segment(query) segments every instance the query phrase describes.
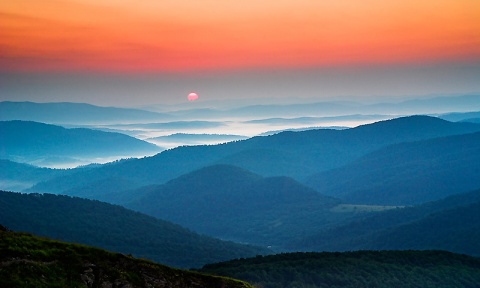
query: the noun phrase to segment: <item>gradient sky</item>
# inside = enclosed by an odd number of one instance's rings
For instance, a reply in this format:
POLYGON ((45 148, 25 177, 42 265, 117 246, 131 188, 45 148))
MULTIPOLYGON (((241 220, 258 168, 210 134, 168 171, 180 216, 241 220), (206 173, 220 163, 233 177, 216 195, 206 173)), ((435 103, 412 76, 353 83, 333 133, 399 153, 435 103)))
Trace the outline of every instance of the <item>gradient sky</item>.
POLYGON ((277 96, 288 97, 295 91, 297 97, 382 94, 400 95, 422 93, 479 92, 480 86, 475 79, 480 79, 480 0, 392 0, 345 0, 329 1, 307 0, 290 1, 158 0, 16 0, 0 2, 0 83, 5 88, 0 93, 0 100, 65 101, 83 102, 80 90, 73 95, 63 92, 84 87, 91 97, 84 95, 84 101, 99 104, 118 103, 127 106, 135 90, 127 89, 128 93, 114 93, 125 89, 112 87, 113 83, 119 87, 129 82, 130 87, 141 88, 135 99, 141 104, 167 102, 178 102, 176 97, 185 97, 191 89, 210 98, 258 97, 254 88, 247 90, 245 86, 260 87, 261 96, 277 96), (285 86, 285 81, 295 82, 282 94, 269 86, 285 86), (382 83, 374 83, 377 76, 383 78, 382 83), (299 75, 312 80, 307 84, 299 75), (407 86, 404 91, 397 91, 402 85, 407 86), (297 90, 305 86, 305 94, 297 90), (230 94, 235 87, 241 89, 230 94), (37 92, 35 97, 29 90, 37 92), (318 89, 323 91, 315 96, 318 89))

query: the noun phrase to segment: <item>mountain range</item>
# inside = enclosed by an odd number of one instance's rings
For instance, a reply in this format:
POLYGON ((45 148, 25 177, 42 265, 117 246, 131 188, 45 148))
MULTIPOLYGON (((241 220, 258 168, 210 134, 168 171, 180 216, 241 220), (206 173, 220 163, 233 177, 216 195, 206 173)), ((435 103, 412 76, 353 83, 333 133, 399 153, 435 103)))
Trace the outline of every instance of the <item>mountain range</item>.
MULTIPOLYGON (((58 172, 31 169, 23 175, 7 173, 5 181, 19 180, 36 184, 24 191, 55 193, 100 200, 122 205, 146 214, 176 223, 196 232, 223 239, 271 247, 276 251, 300 250, 304 248, 336 251, 355 247, 362 249, 444 249, 452 251, 477 255, 478 221, 475 214, 479 203, 473 195, 459 205, 432 209, 426 202, 461 195, 467 191, 479 188, 480 125, 466 122, 451 122, 430 116, 411 116, 387 120, 344 130, 321 129, 296 132, 287 132, 217 145, 205 145, 173 148, 151 157, 124 160, 102 165, 95 165, 58 172)), ((23 167, 11 162, 4 162, 5 166, 17 171, 23 167)))
MULTIPOLYGON (((126 161, 113 165, 108 165, 85 171, 78 171, 67 176, 58 177, 38 184, 30 189, 34 192, 63 193, 71 189, 79 189, 100 181, 103 183, 116 181, 120 178, 131 184, 127 187, 139 187, 151 184, 161 184, 187 173, 213 164, 227 164, 234 165, 264 176, 287 176, 301 181, 314 174, 343 166, 369 153, 389 145, 452 135, 456 135, 480 131, 480 125, 472 123, 454 123, 433 117, 423 116, 412 116, 378 122, 349 129, 341 130, 320 129, 297 132, 284 132, 270 136, 254 137, 246 140, 214 145, 179 147, 164 151, 154 156, 131 161, 126 161)), ((115 191, 104 191, 109 193, 115 191)))
POLYGON ((18 162, 36 163, 42 165, 51 162, 73 162, 77 159, 92 159, 104 157, 154 154, 161 151, 161 148, 153 144, 119 133, 112 133, 95 130, 81 128, 67 129, 60 126, 28 121, 0 121, 0 132, 2 135, 0 142, 0 158, 12 160, 18 162))
POLYGON ((342 167, 310 176, 305 183, 319 192, 341 199, 348 203, 378 205, 408 205, 417 204, 442 198, 455 193, 466 192, 480 187, 480 132, 474 133, 436 138, 432 139, 391 145, 368 154, 342 167))
POLYGON ((225 134, 196 134, 180 133, 170 134, 172 135, 153 137, 145 140, 158 144, 160 146, 164 146, 165 143, 181 143, 184 145, 214 144, 247 139, 249 137, 239 135, 225 134))
MULTIPOLYGON (((323 117, 358 114, 372 114, 401 115, 447 113, 452 111, 467 112, 480 110, 480 95, 470 94, 471 95, 434 96, 422 99, 401 100, 374 104, 349 101, 310 101, 306 103, 297 103, 269 104, 272 100, 266 101, 262 104, 252 105, 238 104, 226 106, 220 109, 206 108, 191 108, 185 109, 185 105, 179 107, 157 106, 161 113, 140 109, 108 107, 104 107, 81 103, 57 102, 53 103, 17 102, 6 101, 0 102, 0 121, 13 120, 21 120, 43 122, 53 124, 97 124, 134 123, 168 121, 176 121, 188 119, 222 119, 233 118, 250 120, 283 117, 293 118, 298 117, 323 117)), ((211 102, 208 107, 216 104, 211 102)))
POLYGON ((104 107, 81 103, 60 102, 56 103, 16 102, 4 101, 0 103, 0 121, 14 120, 33 121, 54 124, 75 124, 116 123, 127 123, 171 119, 172 117, 167 114, 154 112, 139 109, 108 107, 104 107))
POLYGON ((169 114, 180 117, 206 118, 224 118, 227 116, 246 119, 259 119, 259 115, 264 118, 289 117, 287 118, 303 117, 307 116, 312 117, 318 117, 346 115, 350 115, 359 113, 364 114, 410 115, 415 114, 423 114, 446 113, 453 111, 465 112, 476 111, 480 111, 480 95, 474 93, 465 95, 443 96, 434 95, 420 99, 403 99, 388 101, 378 103, 361 103, 353 101, 319 101, 312 100, 305 103, 275 103, 263 101, 265 103, 250 105, 241 105, 220 109, 203 108, 197 109, 187 109, 176 111, 170 111, 169 114))
POLYGON ((480 221, 475 215, 480 201, 480 195, 477 191, 466 193, 459 191, 451 191, 452 196, 433 202, 412 206, 389 206, 346 204, 342 200, 322 195, 289 177, 264 177, 238 167, 227 165, 212 165, 187 174, 170 181, 163 185, 152 185, 137 189, 120 191, 123 184, 119 179, 117 185, 119 192, 113 193, 98 193, 105 189, 101 182, 86 189, 68 191, 73 195, 120 204, 143 213, 174 222, 199 233, 234 241, 272 247, 276 251, 323 250, 336 251, 350 250, 353 246, 362 249, 440 249, 473 255, 480 253, 480 237, 477 232, 480 221), (444 233, 444 237, 438 237, 437 241, 419 241, 430 237, 429 230, 433 233, 444 233), (408 236, 400 237, 388 237, 390 232, 408 236), (412 230, 407 224, 418 225, 422 228, 412 230), (448 222, 443 215, 447 215, 452 220, 456 214, 457 220, 448 222), (427 229, 438 225, 442 226, 434 230, 427 229), (380 241, 376 238, 385 238, 391 241, 380 241), (400 241, 409 237, 410 241, 400 241), (446 237, 459 234, 459 237, 446 237))

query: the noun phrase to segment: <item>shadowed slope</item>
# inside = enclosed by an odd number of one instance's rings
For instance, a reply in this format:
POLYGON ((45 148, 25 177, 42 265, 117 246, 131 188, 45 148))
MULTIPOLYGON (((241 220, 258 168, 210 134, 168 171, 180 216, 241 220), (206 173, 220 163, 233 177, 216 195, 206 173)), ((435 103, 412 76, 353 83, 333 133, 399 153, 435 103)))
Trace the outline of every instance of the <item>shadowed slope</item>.
POLYGON ((232 277, 248 281, 258 287, 270 287, 274 288, 289 287, 310 287, 314 288, 347 287, 358 288, 369 287, 476 287, 480 281, 480 259, 458 254, 441 251, 360 251, 356 252, 334 253, 291 253, 236 260, 220 263, 207 265, 199 271, 232 277))
POLYGON ((16 231, 23 231, 66 241, 85 244, 123 253, 128 253, 172 266, 189 268, 196 267, 211 262, 268 253, 267 249, 226 242, 199 235, 177 225, 117 206, 97 201, 47 194, 23 194, 7 192, 0 192, 0 217, 2 224, 16 231))
POLYGON ((343 199, 349 203, 360 204, 387 205, 411 205, 440 199, 449 195, 468 191, 480 187, 480 133, 474 133, 393 145, 371 153, 344 167, 311 176, 305 183, 322 193, 343 199))
POLYGON ((335 199, 323 196, 288 177, 274 177, 264 178, 258 175, 237 167, 226 165, 214 165, 187 174, 173 180, 164 185, 152 186, 140 189, 134 192, 145 196, 138 200, 125 205, 141 212, 174 222, 198 232, 225 239, 265 245, 278 245, 287 238, 295 237, 307 229, 322 227, 335 219, 330 218, 329 209, 340 202, 335 199))

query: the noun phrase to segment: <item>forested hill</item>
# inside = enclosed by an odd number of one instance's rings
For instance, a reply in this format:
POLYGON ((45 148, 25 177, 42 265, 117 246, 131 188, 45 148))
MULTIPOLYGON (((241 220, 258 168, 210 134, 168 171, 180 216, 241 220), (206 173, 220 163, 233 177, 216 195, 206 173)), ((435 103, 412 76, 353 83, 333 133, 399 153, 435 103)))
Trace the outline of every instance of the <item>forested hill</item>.
POLYGON ((342 199, 347 203, 381 205, 412 205, 440 199, 453 194, 470 191, 480 187, 480 132, 472 133, 397 144, 386 147, 370 153, 343 167, 314 175, 307 179, 306 184, 312 187, 321 193, 342 199))
POLYGON ((66 196, 47 194, 24 194, 0 191, 0 219, 3 225, 13 230, 26 232, 61 240, 89 245, 148 259, 171 266, 185 268, 198 267, 204 264, 242 257, 248 257, 268 253, 267 249, 228 242, 196 234, 180 226, 117 206, 101 202, 66 196))
POLYGON ((262 257, 235 260, 227 262, 207 265, 199 271, 236 278, 250 282, 256 287, 281 288, 306 287, 310 288, 345 287, 343 288, 382 287, 388 288, 395 287, 407 288, 412 287, 477 287, 480 282, 480 259, 464 255, 441 251, 356 251, 358 252, 330 253, 301 253, 281 254, 262 257))
POLYGON ((331 221, 337 221, 348 215, 343 214, 337 215, 330 212, 331 208, 339 204, 339 200, 324 196, 292 179, 287 177, 264 177, 235 166, 218 164, 203 168, 174 179, 163 185, 145 187, 131 192, 131 199, 138 195, 145 195, 130 203, 125 203, 126 207, 163 219, 179 224, 199 233, 243 243, 252 243, 265 246, 284 244, 285 239, 291 239, 301 235, 308 229, 318 229, 325 226, 331 221))
POLYGON ((299 132, 285 132, 274 135, 262 137, 255 137, 245 140, 220 145, 180 147, 162 152, 155 156, 103 167, 90 171, 80 171, 73 175, 57 178, 35 186, 32 191, 36 192, 59 193, 89 185, 98 181, 105 183, 109 180, 121 178, 138 187, 149 184, 161 184, 187 173, 203 167, 215 164, 231 164, 248 170, 263 176, 288 176, 299 180, 315 173, 344 165, 363 155, 391 144, 480 131, 480 125, 471 123, 454 123, 433 117, 421 116, 413 116, 379 122, 354 128, 339 131, 335 130, 314 130, 299 132))
POLYGON ((171 268, 166 266, 120 254, 82 245, 60 242, 34 236, 29 234, 0 230, 0 287, 13 287, 17 288, 28 287, 43 288, 62 287, 133 287, 195 288, 246 288, 253 287, 248 284, 240 281, 223 277, 217 277, 171 268))
POLYGON ((470 192, 453 195, 438 201, 425 203, 417 206, 394 209, 373 214, 368 217, 329 229, 317 232, 302 239, 293 242, 288 246, 291 250, 300 251, 344 251, 374 249, 438 249, 480 257, 480 190, 475 190, 470 192))

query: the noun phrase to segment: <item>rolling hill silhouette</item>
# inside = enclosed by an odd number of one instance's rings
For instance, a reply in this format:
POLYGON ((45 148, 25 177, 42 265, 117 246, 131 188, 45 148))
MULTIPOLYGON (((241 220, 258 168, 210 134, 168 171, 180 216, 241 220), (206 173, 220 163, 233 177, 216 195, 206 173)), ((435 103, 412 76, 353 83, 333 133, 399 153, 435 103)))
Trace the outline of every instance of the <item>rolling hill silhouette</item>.
POLYGON ((373 214, 365 218, 356 220, 349 223, 315 233, 300 240, 291 242, 287 247, 294 250, 309 251, 345 251, 369 249, 440 249, 477 256, 480 256, 480 226, 480 215, 478 211, 480 203, 480 190, 475 190, 470 192, 458 194, 436 201, 416 206, 390 210, 379 213, 373 214))
POLYGON ((258 175, 237 167, 228 165, 214 165, 186 174, 163 185, 145 187, 133 192, 132 195, 144 195, 135 201, 125 204, 129 208, 163 219, 171 221, 198 232, 220 238, 262 245, 280 245, 287 239, 293 238, 301 234, 306 229, 312 229, 325 226, 334 220, 328 210, 338 204, 338 200, 323 196, 288 177, 270 177, 264 178, 258 175))
POLYGON ((480 187, 480 133, 473 133, 398 144, 389 146, 366 155, 359 159, 343 167, 311 176, 305 183, 322 193, 340 198, 349 203, 358 204, 389 205, 410 205, 439 199, 455 193, 465 192, 480 187))
POLYGON ((241 257, 254 256, 258 254, 269 253, 267 249, 251 246, 237 244, 199 235, 177 225, 117 206, 101 202, 66 196, 47 194, 24 194, 0 191, 0 217, 2 224, 12 230, 33 233, 40 236, 44 236, 65 241, 84 244, 145 258, 171 266, 187 268, 198 267, 207 263, 241 257))
MULTIPOLYGON (((384 121, 345 130, 329 130, 325 129, 296 132, 285 132, 269 136, 251 138, 246 140, 217 145, 180 147, 163 152, 151 157, 104 166, 88 171, 79 171, 68 176, 56 178, 34 186, 31 190, 37 192, 62 193, 71 189, 80 189, 98 181, 108 182, 120 178, 132 184, 128 187, 140 187, 149 184, 161 184, 187 173, 203 167, 215 164, 230 164, 246 169, 263 176, 286 176, 301 180, 315 173, 343 166, 364 155, 386 146, 393 144, 445 136, 469 133, 480 131, 480 125, 472 123, 454 123, 428 116, 412 116, 384 121)), ((104 193, 117 192, 113 190, 104 193)))
POLYGON ((36 122, 22 121, 5 121, 0 123, 0 132, 2 136, 0 143, 1 150, 0 154, 0 158, 12 160, 19 162, 32 162, 50 158, 101 157, 143 154, 153 154, 161 150, 158 146, 120 133, 113 133, 81 128, 69 129, 58 126, 36 122))
POLYGON ((91 104, 66 102, 50 103, 20 102, 4 101, 0 103, 0 120, 5 121, 14 120, 18 120, 42 122, 53 124, 74 124, 123 123, 127 123, 167 119, 172 119, 173 117, 167 114, 152 112, 138 109, 107 107, 96 106, 91 104))

